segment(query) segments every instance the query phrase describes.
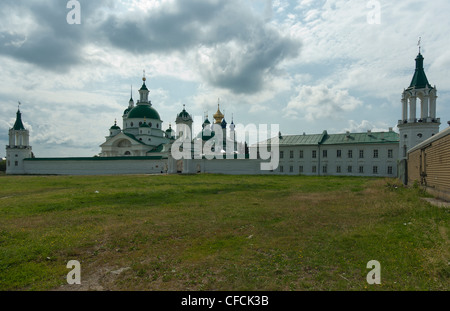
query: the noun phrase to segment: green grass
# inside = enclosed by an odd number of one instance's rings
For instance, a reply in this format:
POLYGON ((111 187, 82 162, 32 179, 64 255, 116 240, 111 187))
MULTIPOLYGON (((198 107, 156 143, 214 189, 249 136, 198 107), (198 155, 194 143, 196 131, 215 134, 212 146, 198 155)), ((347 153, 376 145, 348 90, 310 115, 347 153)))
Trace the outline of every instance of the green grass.
POLYGON ((424 195, 417 189, 404 188, 394 179, 340 177, 195 175, 189 176, 4 176, 0 177, 0 290, 102 289, 111 290, 449 290, 450 271, 449 260, 449 210, 432 206, 419 198, 424 195), (66 281, 68 260, 80 260, 82 286, 68 286, 66 281), (367 285, 366 277, 370 270, 365 267, 371 259, 381 262, 381 285, 367 285))

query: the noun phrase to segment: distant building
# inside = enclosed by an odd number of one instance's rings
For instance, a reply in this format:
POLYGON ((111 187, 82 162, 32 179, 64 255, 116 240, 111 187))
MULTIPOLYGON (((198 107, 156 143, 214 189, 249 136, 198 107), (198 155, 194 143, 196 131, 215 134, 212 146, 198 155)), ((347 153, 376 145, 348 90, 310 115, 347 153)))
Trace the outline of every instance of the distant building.
MULTIPOLYGON (((375 132, 330 134, 326 131, 320 134, 306 135, 280 135, 259 144, 271 147, 273 157, 277 146, 279 161, 271 170, 261 170, 260 164, 264 161, 258 156, 253 158, 247 154, 242 142, 235 142, 236 134, 234 120, 228 125, 218 103, 218 110, 213 116, 213 125, 206 115, 200 133, 193 133, 193 119, 184 106, 182 111, 176 117, 176 132, 170 127, 163 132, 163 123, 158 112, 151 103, 145 77, 139 92, 140 98, 135 105, 132 95, 122 117, 122 128, 115 122, 101 147, 100 156, 91 158, 34 158, 29 141, 29 132, 23 126, 21 113, 18 109, 15 125, 9 130, 9 144, 6 148, 7 160, 7 174, 67 174, 71 175, 122 174, 198 173, 253 174, 315 175, 321 176, 334 175, 400 177, 406 184, 408 175, 407 168, 408 150, 439 133, 440 120, 436 115, 437 89, 429 84, 423 66, 423 57, 419 51, 416 61, 416 69, 409 87, 402 92, 402 119, 398 122, 399 134, 395 133, 392 128, 384 132, 375 132), (189 154, 184 159, 175 159, 172 155, 174 145, 181 150, 187 145, 189 154), (209 160, 204 151, 216 153, 219 159, 209 160), (418 114, 417 106, 420 102, 420 110, 418 114), (227 152, 231 157, 224 157, 227 152), (279 144, 274 146, 275 140, 279 144)), ((259 155, 260 150, 250 146, 250 154, 259 155)))
MULTIPOLYGON (((348 132, 344 134, 328 134, 326 130, 322 134, 306 135, 280 135, 279 140, 279 167, 273 172, 278 174, 299 175, 314 175, 323 176, 332 175, 341 176, 345 175, 350 176, 378 176, 397 177, 397 168, 399 137, 391 128, 388 132, 380 132, 352 133, 348 132)), ((271 145, 272 141, 268 140, 266 145, 271 145)))
POLYGON ((101 145, 101 157, 111 157, 132 156, 136 157, 143 156, 160 155, 164 150, 164 145, 169 144, 172 137, 168 132, 164 132, 162 128, 163 124, 159 114, 156 109, 152 107, 152 103, 149 99, 149 91, 146 85, 146 78, 143 76, 143 83, 141 89, 139 90, 140 98, 135 105, 131 94, 128 108, 124 112, 123 117, 123 131, 116 123, 110 128, 108 137, 106 137, 106 142, 101 145))

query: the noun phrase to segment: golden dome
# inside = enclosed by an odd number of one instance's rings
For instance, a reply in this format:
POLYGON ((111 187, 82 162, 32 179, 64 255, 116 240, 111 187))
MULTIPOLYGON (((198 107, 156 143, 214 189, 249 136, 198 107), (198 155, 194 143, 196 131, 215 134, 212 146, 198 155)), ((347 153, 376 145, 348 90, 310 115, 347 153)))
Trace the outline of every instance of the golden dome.
POLYGON ((220 108, 220 104, 218 104, 218 110, 213 116, 216 122, 214 123, 218 124, 221 124, 222 121, 224 117, 225 116, 221 113, 220 108))

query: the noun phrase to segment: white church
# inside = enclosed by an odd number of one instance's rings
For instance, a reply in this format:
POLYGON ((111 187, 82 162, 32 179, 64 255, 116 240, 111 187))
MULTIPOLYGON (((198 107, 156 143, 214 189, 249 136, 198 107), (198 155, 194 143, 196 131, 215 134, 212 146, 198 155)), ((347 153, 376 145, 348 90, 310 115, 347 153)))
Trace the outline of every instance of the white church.
POLYGON ((408 150, 439 132, 440 120, 436 115, 437 88, 428 82, 423 65, 424 59, 420 51, 416 60, 415 73, 409 86, 404 90, 401 98, 402 108, 401 119, 398 123, 399 134, 391 128, 384 132, 375 132, 330 134, 326 131, 312 135, 279 135, 249 148, 249 153, 244 147, 244 142, 236 142, 234 119, 229 126, 221 112, 219 103, 212 125, 206 116, 200 133, 193 133, 193 118, 184 108, 176 117, 176 132, 170 125, 168 130, 163 131, 163 121, 150 100, 145 75, 139 93, 140 99, 135 103, 132 95, 122 117, 122 129, 116 122, 110 129, 105 142, 100 146, 101 152, 99 157, 83 158, 40 158, 33 155, 28 132, 23 125, 20 108, 17 112, 16 122, 9 131, 9 143, 6 147, 7 163, 6 174, 61 175, 155 174, 185 174, 208 173, 231 174, 263 174, 369 176, 404 177, 408 150), (270 146, 271 159, 277 159, 276 163, 270 165, 268 169, 261 169, 263 163, 271 161, 260 157, 260 146, 270 146), (189 155, 181 159, 174 157, 172 147, 180 148, 181 141, 181 150, 187 144, 192 147, 189 155), (212 159, 205 156, 202 151, 196 152, 196 146, 201 146, 200 150, 212 141, 213 151, 219 156, 212 159))

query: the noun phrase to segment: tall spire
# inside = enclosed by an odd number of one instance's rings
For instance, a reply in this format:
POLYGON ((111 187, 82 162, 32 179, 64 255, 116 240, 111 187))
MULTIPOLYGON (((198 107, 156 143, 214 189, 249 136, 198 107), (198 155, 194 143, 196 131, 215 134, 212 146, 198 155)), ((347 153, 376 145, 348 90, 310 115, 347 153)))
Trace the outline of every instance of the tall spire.
POLYGON ((416 66, 414 75, 410 85, 410 88, 415 88, 417 89, 422 88, 426 88, 427 87, 431 89, 432 87, 429 83, 424 70, 424 58, 420 52, 419 50, 419 53, 416 58, 415 60, 416 62, 416 66))
MULTIPOLYGON (((20 109, 18 107, 18 110, 16 114, 16 119, 15 123, 13 127, 14 130, 25 130, 22 120, 21 115, 20 109)), ((19 104, 20 106, 20 103, 19 104)))

